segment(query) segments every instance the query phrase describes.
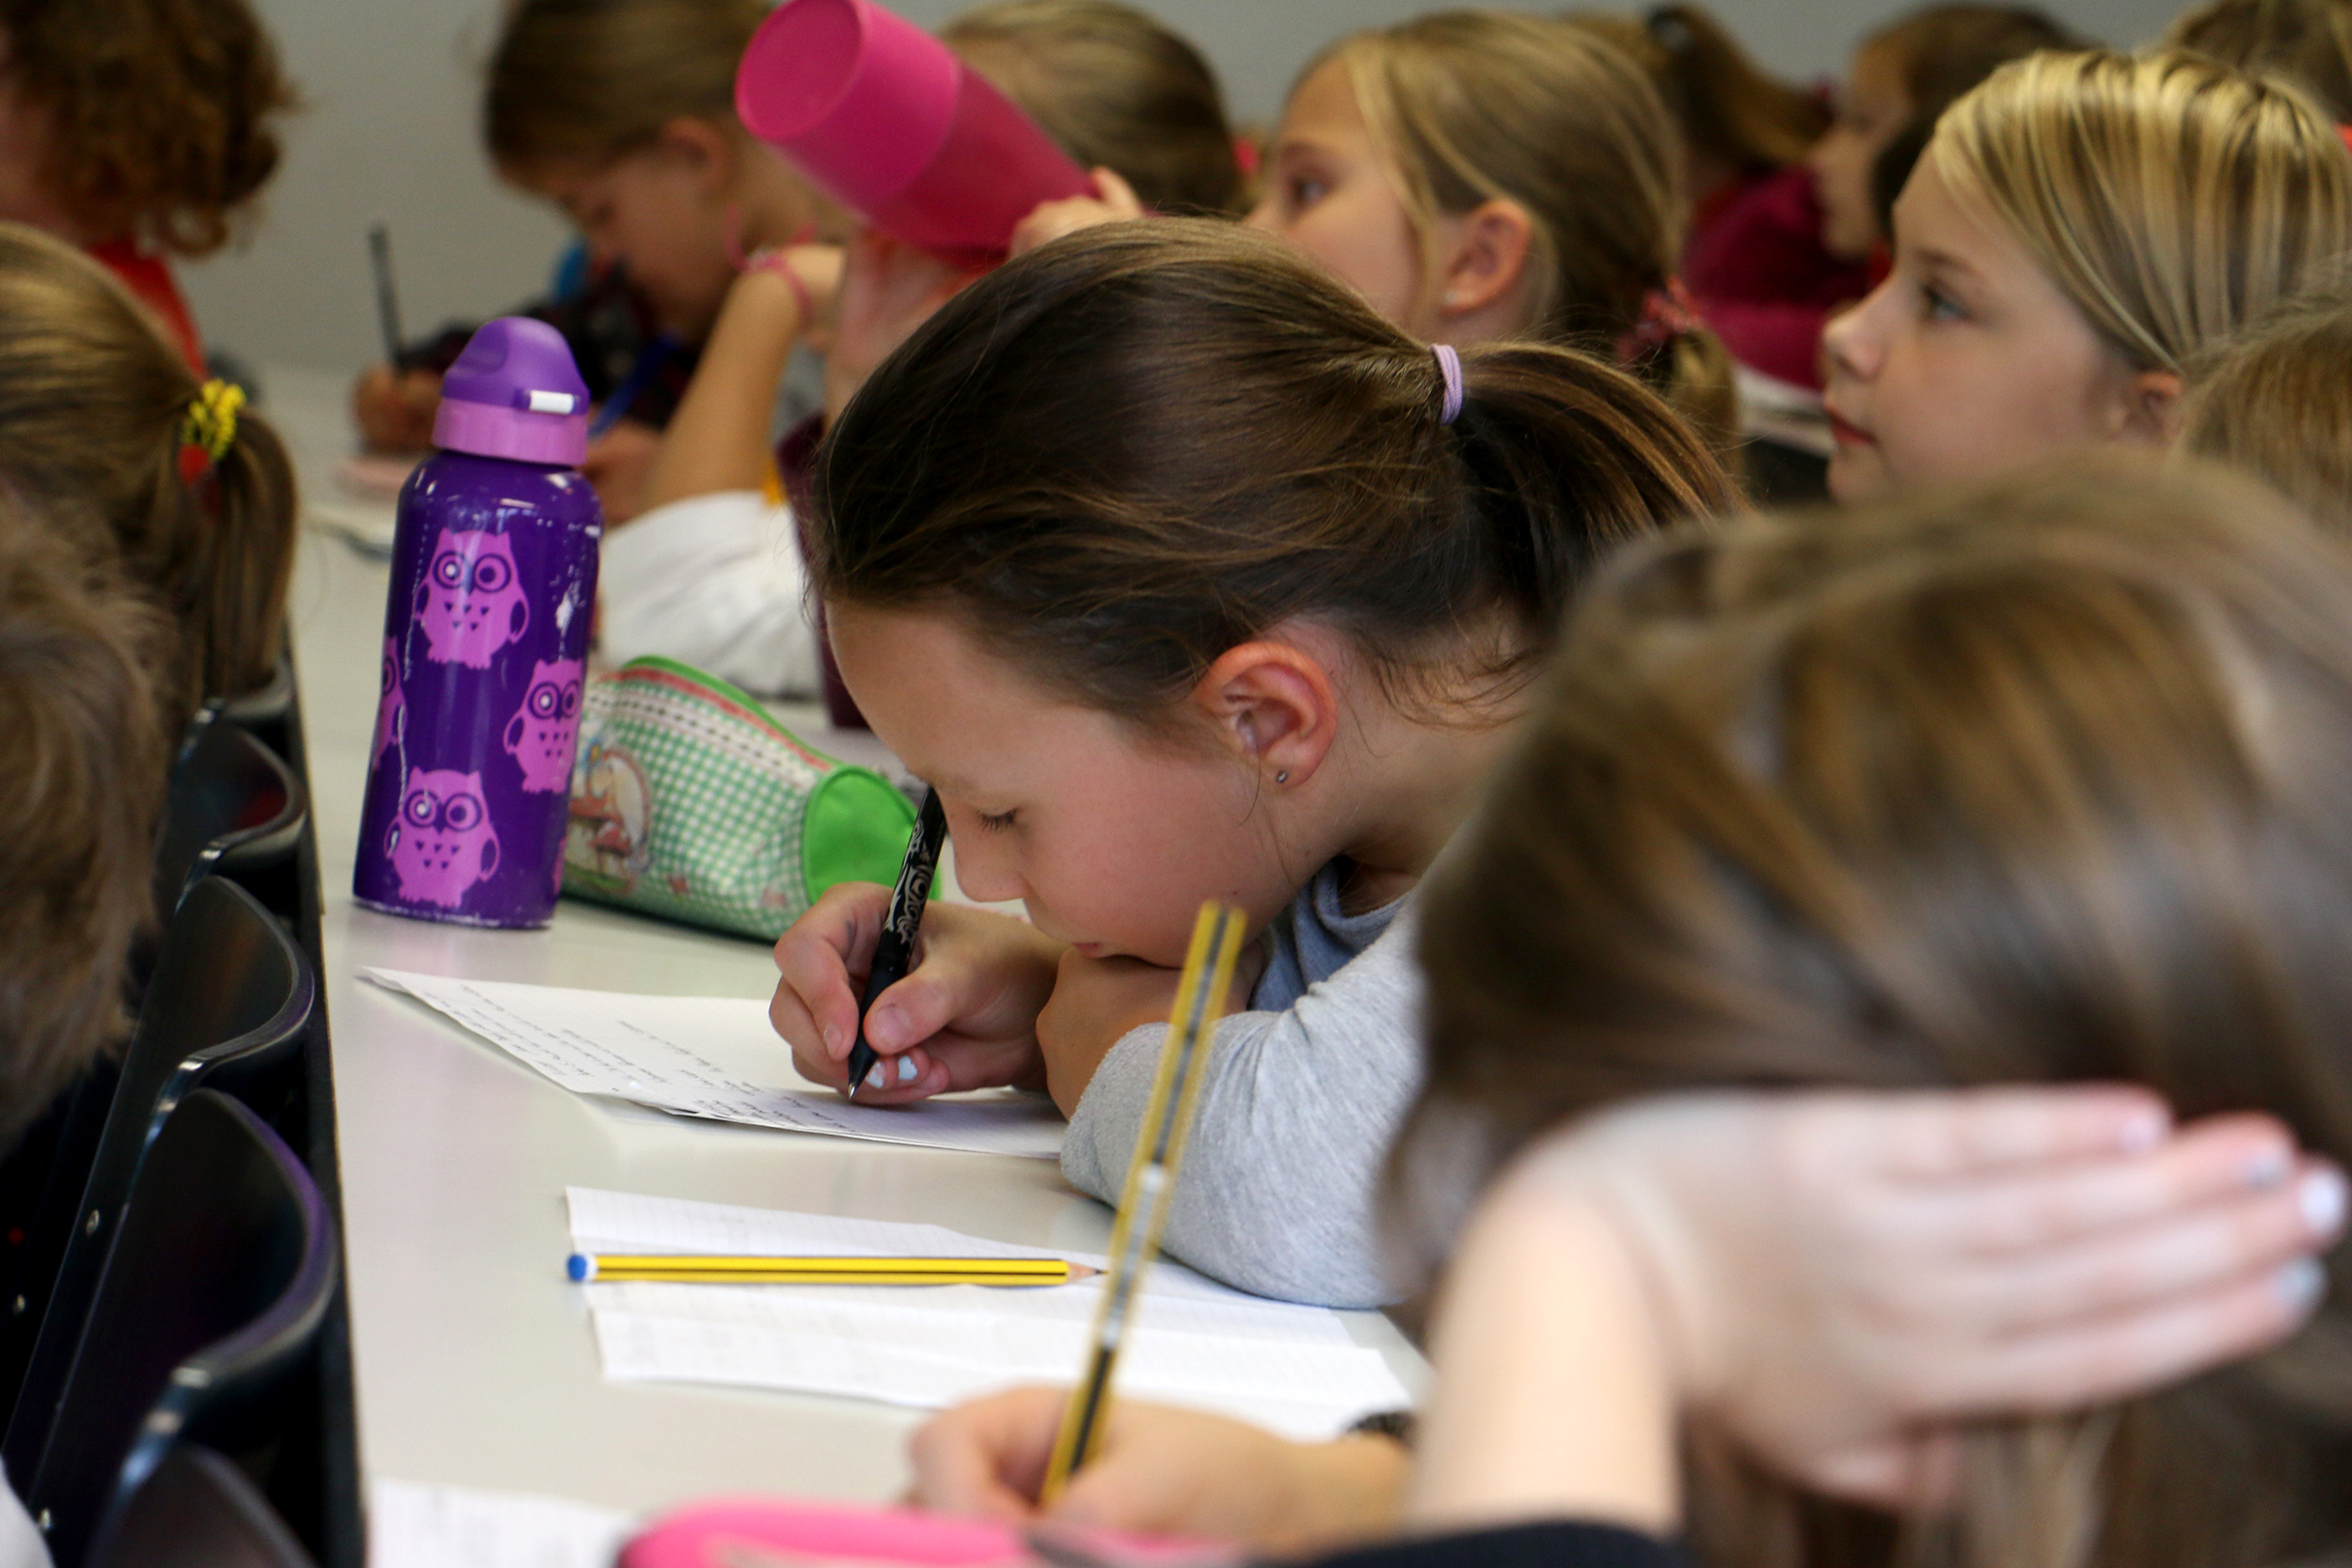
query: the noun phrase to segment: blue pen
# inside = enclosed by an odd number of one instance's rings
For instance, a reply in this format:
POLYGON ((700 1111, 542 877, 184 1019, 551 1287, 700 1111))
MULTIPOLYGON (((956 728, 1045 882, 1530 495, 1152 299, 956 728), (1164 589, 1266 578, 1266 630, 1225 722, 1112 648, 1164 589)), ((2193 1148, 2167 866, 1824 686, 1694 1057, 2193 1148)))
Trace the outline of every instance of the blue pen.
POLYGON ((657 335, 641 350, 628 373, 594 418, 587 430, 588 438, 594 439, 606 434, 623 418, 656 372, 679 344, 675 337, 666 331, 657 335))

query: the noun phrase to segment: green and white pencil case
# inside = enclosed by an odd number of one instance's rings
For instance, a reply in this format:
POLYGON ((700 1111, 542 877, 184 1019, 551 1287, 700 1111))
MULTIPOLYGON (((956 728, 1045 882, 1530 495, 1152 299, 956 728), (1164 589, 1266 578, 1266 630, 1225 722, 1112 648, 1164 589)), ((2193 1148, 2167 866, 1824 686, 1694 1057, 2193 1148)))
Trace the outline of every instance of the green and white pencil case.
POLYGON ((893 881, 916 815, 904 794, 873 770, 838 762, 806 746, 735 686, 674 660, 647 656, 591 682, 585 693, 572 782, 563 879, 564 893, 680 922, 773 940, 828 888, 844 880, 893 881))

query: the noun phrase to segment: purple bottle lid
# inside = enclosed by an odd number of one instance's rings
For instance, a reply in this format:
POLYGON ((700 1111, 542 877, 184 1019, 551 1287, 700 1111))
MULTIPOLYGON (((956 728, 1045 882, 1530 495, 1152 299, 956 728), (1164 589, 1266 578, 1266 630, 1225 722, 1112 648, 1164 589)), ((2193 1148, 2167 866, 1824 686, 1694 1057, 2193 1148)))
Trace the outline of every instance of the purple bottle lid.
POLYGON ((565 341, 552 325, 528 317, 501 317, 480 326, 444 377, 433 441, 440 449, 514 460, 577 467, 585 455, 589 396, 565 341))

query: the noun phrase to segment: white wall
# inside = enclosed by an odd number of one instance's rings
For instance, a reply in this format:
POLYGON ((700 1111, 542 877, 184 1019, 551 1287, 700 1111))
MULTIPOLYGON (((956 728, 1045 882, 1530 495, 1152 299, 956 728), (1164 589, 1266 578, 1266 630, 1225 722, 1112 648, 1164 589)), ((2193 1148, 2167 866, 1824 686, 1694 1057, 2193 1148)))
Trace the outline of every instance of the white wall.
MULTIPOLYGON (((249 245, 185 271, 191 301, 209 341, 251 359, 340 369, 358 366, 380 353, 364 240, 368 224, 380 216, 391 225, 404 316, 411 338, 451 317, 479 318, 537 292, 565 234, 556 215, 498 186, 477 150, 476 103, 482 66, 495 31, 500 0, 256 0, 310 106, 286 128, 287 156, 249 245)), ((1207 51, 1222 75, 1236 117, 1273 118, 1293 71, 1315 47, 1343 31, 1427 9, 1427 0, 1143 0, 1207 51)), ((1769 66, 1798 78, 1835 74, 1855 35, 1916 0, 1712 0, 1716 10, 1769 66)), ((2091 35, 2129 45, 2154 35, 2176 8, 2169 0, 2043 0, 2063 19, 2091 35)), ((899 0, 905 15, 936 24, 966 0, 899 0)))

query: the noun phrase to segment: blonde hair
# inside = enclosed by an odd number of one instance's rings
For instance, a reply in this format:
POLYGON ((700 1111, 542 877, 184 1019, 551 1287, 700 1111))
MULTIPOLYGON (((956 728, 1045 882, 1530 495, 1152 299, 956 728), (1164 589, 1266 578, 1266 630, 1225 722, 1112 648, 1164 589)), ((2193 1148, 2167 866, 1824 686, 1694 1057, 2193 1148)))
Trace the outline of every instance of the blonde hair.
MULTIPOLYGON (((1494 11, 1462 10, 1431 14, 1345 38, 1308 67, 1307 75, 1334 59, 1346 69, 1360 110, 1396 180, 1407 214, 1424 245, 1433 247, 1438 218, 1502 198, 1526 210, 1534 230, 1526 335, 1613 356, 1643 323, 1649 296, 1670 283, 1682 247, 1686 200, 1681 185, 1678 134, 1663 102, 1640 64, 1595 32, 1560 22, 1494 11)), ((1628 367, 1652 385, 1723 453, 1738 444, 1738 406, 1730 357, 1714 334, 1698 327, 1678 332, 1628 367)))
POLYGON ((2352 122, 2352 0, 2209 0, 2181 16, 2166 37, 2168 46, 2190 51, 2246 71, 2283 75, 2312 94, 2339 122, 2352 122))
POLYGON ((483 107, 484 136, 492 159, 502 170, 523 175, 557 163, 602 166, 654 144, 665 125, 678 119, 700 119, 735 132, 734 89, 738 62, 770 8, 763 0, 519 0, 507 18, 489 66, 483 107))
MULTIPOLYGON (((2272 497, 2231 475, 2106 454, 1968 489, 1697 531, 1631 546, 1588 594, 1481 812, 1423 893, 1426 1083, 1399 1145, 1401 1176, 1448 1157, 1471 1124, 1497 1167, 1533 1137, 1610 1104, 1648 1095, 1732 1086, 1957 1086, 2074 1080, 2143 1082, 2189 1119, 2225 1111, 2267 1110, 2326 1158, 2352 1160, 2352 976, 2343 960, 2352 879, 2352 556, 2272 497)), ((1952 1505, 1898 1520, 1803 1494, 1705 1430, 1694 1433, 1690 1538, 1698 1562, 1759 1568, 2281 1568, 2352 1545, 2352 1246, 2324 1259, 2333 1291, 2297 1337, 2257 1356, 2090 1410, 1966 1420, 1952 1505)))
POLYGON ((2352 159, 2333 126, 2298 92, 2180 52, 2133 56, 2105 52, 2036 55, 2004 67, 1946 111, 1925 156, 1959 200, 1991 214, 2015 236, 2101 336, 2137 368, 2179 372, 2197 351, 2228 336, 2352 245, 2352 159))
POLYGON ((0 477, 57 525, 71 529, 94 560, 109 560, 172 614, 180 633, 171 669, 159 674, 167 723, 183 722, 204 697, 240 695, 268 679, 279 652, 296 514, 293 473, 281 443, 259 416, 240 412, 226 448, 191 479, 182 469, 189 413, 203 388, 145 310, 106 273, 78 250, 23 225, 0 224, 0 477))
POLYGON ((2184 415, 2182 450, 2220 460, 2266 481, 2330 528, 2352 536, 2352 388, 2345 379, 2352 365, 2352 287, 2340 287, 2297 297, 2276 308, 2238 338, 2201 358, 2192 369, 2192 388, 2184 415))
POLYGON ((166 631, 153 606, 16 498, 0 494, 0 878, 9 895, 0 905, 0 1149, 5 1149, 94 1058, 128 1032, 123 1002, 131 943, 151 913, 150 872, 169 754, 158 714, 150 666, 166 631))

